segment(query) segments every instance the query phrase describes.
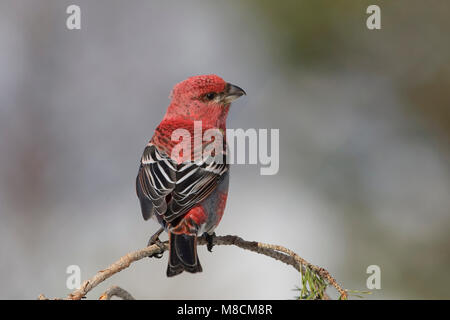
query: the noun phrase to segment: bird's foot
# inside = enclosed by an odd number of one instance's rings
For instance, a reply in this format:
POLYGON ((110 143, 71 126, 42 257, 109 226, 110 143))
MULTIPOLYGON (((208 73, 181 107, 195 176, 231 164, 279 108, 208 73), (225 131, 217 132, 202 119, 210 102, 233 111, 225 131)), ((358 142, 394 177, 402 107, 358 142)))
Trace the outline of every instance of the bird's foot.
POLYGON ((154 235, 152 235, 148 242, 147 246, 150 246, 155 244, 160 248, 160 252, 150 255, 149 258, 154 258, 152 257, 159 259, 163 256, 163 252, 165 251, 165 246, 163 242, 159 239, 159 235, 164 231, 164 228, 160 228, 154 235))
POLYGON ((212 252, 212 249, 214 245, 214 239, 216 235, 215 233, 209 234, 206 232, 202 235, 204 236, 206 241, 207 241, 207 248, 209 252, 212 252))

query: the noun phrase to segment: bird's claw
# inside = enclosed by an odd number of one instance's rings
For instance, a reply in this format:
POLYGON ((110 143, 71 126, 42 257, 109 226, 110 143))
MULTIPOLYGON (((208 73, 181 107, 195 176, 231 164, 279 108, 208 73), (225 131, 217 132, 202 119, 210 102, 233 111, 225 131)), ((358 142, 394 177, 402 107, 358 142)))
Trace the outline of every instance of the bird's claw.
POLYGON ((159 248, 160 250, 161 251, 148 256, 150 257, 148 258, 156 258, 158 259, 162 258, 163 254, 163 253, 165 250, 165 246, 163 242, 159 239, 159 235, 161 234, 164 229, 162 228, 156 232, 149 240, 147 246, 147 247, 156 244, 159 248))
POLYGON ((214 238, 216 235, 215 233, 211 234, 209 234, 205 232, 204 235, 205 239, 207 242, 207 250, 210 252, 212 252, 212 248, 214 247, 214 238))
POLYGON ((160 250, 161 251, 148 256, 150 257, 148 258, 155 258, 160 259, 161 257, 162 259, 163 253, 165 250, 165 246, 157 236, 155 240, 153 237, 149 240, 147 247, 148 246, 154 245, 156 244, 159 248, 160 250))

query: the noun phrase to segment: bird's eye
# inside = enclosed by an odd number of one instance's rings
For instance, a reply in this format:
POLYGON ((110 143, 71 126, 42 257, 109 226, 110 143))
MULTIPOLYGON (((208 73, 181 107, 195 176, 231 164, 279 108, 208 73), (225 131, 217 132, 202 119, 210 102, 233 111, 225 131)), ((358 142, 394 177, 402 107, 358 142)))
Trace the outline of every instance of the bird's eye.
POLYGON ((212 92, 208 93, 207 93, 205 97, 206 97, 207 100, 212 100, 216 97, 216 93, 212 92))

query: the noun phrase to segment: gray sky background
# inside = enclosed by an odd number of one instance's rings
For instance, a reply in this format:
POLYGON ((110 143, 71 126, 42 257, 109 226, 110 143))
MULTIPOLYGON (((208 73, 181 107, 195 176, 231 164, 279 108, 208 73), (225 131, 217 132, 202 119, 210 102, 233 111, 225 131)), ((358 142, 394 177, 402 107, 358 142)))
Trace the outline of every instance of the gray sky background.
MULTIPOLYGON (((365 298, 448 298, 448 284, 450 205, 448 100, 449 79, 448 2, 397 1, 393 4, 381 1, 383 30, 369 31, 365 26, 367 2, 343 1, 339 7, 329 2, 287 1, 275 9, 269 1, 126 1, 75 1, 82 9, 82 30, 69 32, 65 25, 67 1, 0 1, 0 254, 0 299, 35 299, 40 292, 51 298, 68 295, 66 266, 79 264, 84 280, 128 252, 142 248, 158 225, 143 221, 133 186, 142 150, 164 114, 174 84, 192 75, 214 73, 246 90, 247 96, 233 104, 228 121, 228 128, 280 128, 280 172, 275 176, 261 176, 257 165, 234 165, 231 170, 230 190, 226 213, 216 233, 239 235, 245 239, 285 245, 312 263, 325 267, 348 289, 366 290, 366 267, 373 264, 381 266, 382 289, 365 298)), ((198 253, 205 272, 196 275, 186 274, 169 279, 165 275, 167 259, 140 261, 103 284, 87 297, 95 298, 110 285, 117 284, 141 299, 291 299, 297 294, 292 290, 300 284, 300 275, 291 268, 265 257, 231 247, 216 247, 212 255, 201 246, 198 253)))

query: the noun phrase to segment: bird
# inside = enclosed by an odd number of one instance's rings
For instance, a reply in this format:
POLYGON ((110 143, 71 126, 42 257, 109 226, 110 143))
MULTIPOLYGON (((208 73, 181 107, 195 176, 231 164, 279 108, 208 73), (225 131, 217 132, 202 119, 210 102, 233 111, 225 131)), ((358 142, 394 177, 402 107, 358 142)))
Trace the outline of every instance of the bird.
MULTIPOLYGON (((136 191, 140 204, 142 215, 145 220, 154 219, 162 226, 150 239, 148 245, 158 244, 162 252, 164 247, 159 239, 160 233, 167 231, 169 239, 169 256, 166 276, 172 277, 185 271, 192 273, 202 272, 202 268, 197 253, 197 239, 203 235, 207 241, 208 251, 212 251, 215 230, 222 218, 227 200, 229 181, 229 165, 227 161, 226 120, 232 102, 247 93, 242 88, 227 82, 216 74, 193 76, 175 85, 170 93, 171 100, 164 117, 155 130, 154 134, 143 151, 136 180, 136 191), (201 124, 201 133, 211 129, 222 134, 222 138, 216 138, 204 141, 200 136, 200 146, 195 146, 195 126, 201 124), (208 157, 198 157, 207 148, 217 140, 218 146, 208 157), (190 135, 177 139, 172 138, 181 129, 190 135), (179 149, 181 141, 186 145, 194 145, 194 149, 179 149)), ((154 255, 160 259, 162 253, 154 255)))

